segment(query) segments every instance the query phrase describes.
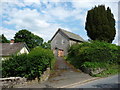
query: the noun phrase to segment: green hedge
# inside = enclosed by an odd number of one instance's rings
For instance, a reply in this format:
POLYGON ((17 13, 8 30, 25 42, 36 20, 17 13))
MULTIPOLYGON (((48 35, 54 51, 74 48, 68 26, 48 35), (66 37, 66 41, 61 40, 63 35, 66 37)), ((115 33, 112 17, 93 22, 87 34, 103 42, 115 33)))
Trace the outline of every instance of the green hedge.
POLYGON ((114 45, 116 44, 112 44, 105 42, 94 41, 90 42, 86 42, 81 44, 75 44, 72 46, 71 47, 69 50, 68 56, 67 59, 72 64, 77 68, 81 68, 81 66, 82 66, 84 62, 93 62, 104 63, 108 63, 110 64, 115 63, 119 63, 120 61, 118 57, 119 53, 118 52, 118 46, 114 45))
POLYGON ((100 63, 96 62, 84 62, 81 66, 81 67, 88 68, 105 68, 109 66, 110 65, 106 63, 102 63, 98 62, 100 63))
MULTIPOLYGON (((40 47, 38 47, 34 49, 27 55, 28 54, 17 55, 19 56, 13 56, 8 60, 2 61, 2 75, 3 77, 7 77, 16 76, 25 77, 29 79, 33 79, 37 77, 39 78, 43 72, 44 71, 45 71, 47 67, 52 67, 51 64, 54 60, 54 56, 51 50, 47 49, 44 49, 40 47)), ((53 63, 52 65, 54 65, 53 63)))
POLYGON ((27 64, 26 66, 27 58, 27 54, 23 54, 18 56, 13 56, 10 58, 9 59, 9 60, 2 61, 2 77, 6 77, 19 76, 24 77, 22 76, 26 75, 26 70, 27 72, 26 68, 27 64))

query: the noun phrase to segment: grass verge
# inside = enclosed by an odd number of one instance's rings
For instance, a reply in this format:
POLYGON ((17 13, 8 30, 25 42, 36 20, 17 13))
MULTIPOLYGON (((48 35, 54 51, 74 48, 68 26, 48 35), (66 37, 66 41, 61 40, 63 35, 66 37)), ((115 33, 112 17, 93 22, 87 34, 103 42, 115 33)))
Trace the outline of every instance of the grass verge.
POLYGON ((111 66, 107 67, 107 69, 100 73, 95 75, 93 75, 91 76, 98 77, 107 77, 112 75, 119 74, 120 72, 119 68, 120 66, 120 65, 109 65, 111 66))

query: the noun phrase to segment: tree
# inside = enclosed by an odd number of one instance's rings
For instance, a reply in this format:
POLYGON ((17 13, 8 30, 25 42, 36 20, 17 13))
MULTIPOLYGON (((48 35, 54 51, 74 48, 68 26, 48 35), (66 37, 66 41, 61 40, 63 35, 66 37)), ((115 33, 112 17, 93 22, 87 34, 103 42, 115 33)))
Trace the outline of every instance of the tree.
POLYGON ((31 49, 37 46, 41 46, 43 42, 43 39, 40 37, 36 35, 35 35, 29 31, 25 29, 18 31, 15 35, 14 40, 15 38, 15 42, 25 42, 30 49, 31 49))
POLYGON ((7 40, 7 39, 4 35, 3 33, 1 36, 0 34, 0 43, 9 43, 11 41, 7 40))
POLYGON ((108 6, 107 10, 106 10, 104 5, 99 5, 97 8, 95 5, 95 7, 88 11, 87 15, 85 28, 87 32, 88 37, 90 37, 90 39, 95 40, 105 41, 111 43, 114 39, 116 33, 115 24, 115 20, 113 14, 112 15, 111 10, 108 6))
POLYGON ((49 40, 48 42, 44 42, 42 46, 43 48, 47 49, 51 49, 51 41, 49 40))

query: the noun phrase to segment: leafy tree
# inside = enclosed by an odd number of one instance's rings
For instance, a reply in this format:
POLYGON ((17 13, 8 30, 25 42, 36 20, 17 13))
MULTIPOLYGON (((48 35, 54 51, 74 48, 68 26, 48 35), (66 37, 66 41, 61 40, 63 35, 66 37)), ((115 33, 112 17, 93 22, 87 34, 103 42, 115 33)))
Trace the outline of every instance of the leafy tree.
POLYGON ((15 42, 25 42, 30 49, 31 49, 37 46, 41 46, 43 42, 43 39, 40 37, 36 35, 35 35, 29 31, 25 29, 18 31, 15 35, 14 40, 15 38, 15 42))
POLYGON ((91 38, 89 39, 96 40, 105 41, 111 43, 114 39, 116 33, 115 24, 115 20, 113 14, 112 14, 110 9, 108 6, 107 10, 106 10, 104 5, 101 5, 97 7, 96 6, 90 10, 88 11, 86 20, 86 24, 85 28, 87 32, 87 35, 91 38))
POLYGON ((44 42, 42 46, 43 48, 47 49, 51 49, 51 41, 49 40, 48 42, 44 42))
POLYGON ((3 33, 1 36, 0 34, 0 43, 9 43, 11 41, 7 40, 7 39, 4 35, 3 33))

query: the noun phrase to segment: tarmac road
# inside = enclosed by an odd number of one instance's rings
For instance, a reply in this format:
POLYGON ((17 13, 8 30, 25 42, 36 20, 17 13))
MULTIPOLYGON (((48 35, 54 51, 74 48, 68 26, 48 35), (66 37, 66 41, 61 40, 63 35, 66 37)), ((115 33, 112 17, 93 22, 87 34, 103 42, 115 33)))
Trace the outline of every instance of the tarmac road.
POLYGON ((111 76, 109 77, 103 78, 93 81, 87 83, 81 84, 76 85, 71 88, 120 88, 120 75, 113 75, 115 76, 111 76))

